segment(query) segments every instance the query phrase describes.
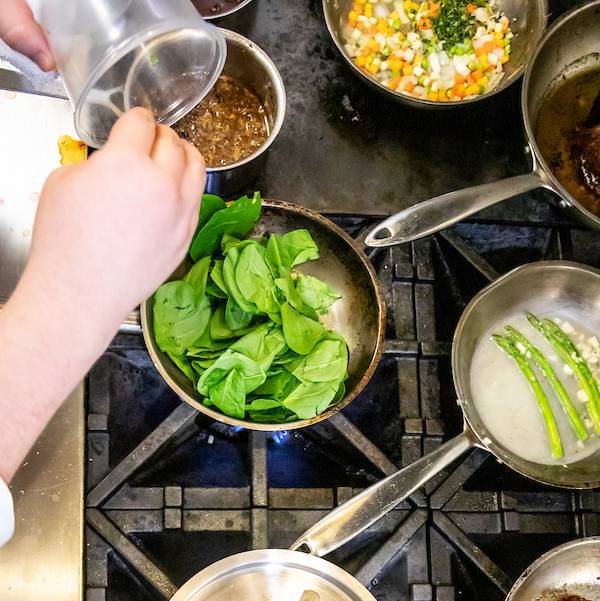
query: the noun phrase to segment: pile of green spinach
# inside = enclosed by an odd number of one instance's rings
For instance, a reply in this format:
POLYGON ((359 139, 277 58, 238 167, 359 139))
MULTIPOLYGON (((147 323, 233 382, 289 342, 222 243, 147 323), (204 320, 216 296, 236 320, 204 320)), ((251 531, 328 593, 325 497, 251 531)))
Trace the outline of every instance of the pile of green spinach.
POLYGON ((208 195, 203 197, 198 228, 191 244, 190 255, 195 263, 183 280, 168 282, 158 289, 153 298, 154 333, 157 344, 193 383, 207 406, 214 406, 228 416, 264 423, 281 423, 313 418, 344 397, 348 363, 348 347, 342 336, 325 328, 319 320, 340 297, 325 283, 311 276, 294 271, 294 267, 320 257, 318 249, 308 230, 296 230, 259 239, 245 239, 260 217, 262 200, 257 192, 253 198, 243 197, 228 205, 219 197, 208 195))

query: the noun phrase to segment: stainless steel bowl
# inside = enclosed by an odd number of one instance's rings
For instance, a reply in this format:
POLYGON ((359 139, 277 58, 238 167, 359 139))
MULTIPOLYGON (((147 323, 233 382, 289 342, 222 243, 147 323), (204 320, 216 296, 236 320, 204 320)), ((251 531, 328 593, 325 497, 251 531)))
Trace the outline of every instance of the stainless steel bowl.
POLYGON ((243 8, 252 2, 252 0, 242 0, 239 4, 233 5, 231 9, 212 15, 202 17, 206 20, 217 20, 226 17, 235 13, 243 8))
POLYGON ((222 29, 227 45, 227 57, 223 74, 231 76, 252 88, 258 95, 265 107, 269 129, 269 136, 263 145, 252 154, 244 159, 226 166, 207 169, 207 177, 206 192, 223 196, 227 196, 245 188, 259 175, 267 156, 267 151, 279 133, 284 121, 286 110, 286 96, 283 81, 275 65, 266 53, 252 41, 233 31, 222 29))
POLYGON ((392 90, 378 82, 375 78, 358 67, 346 53, 343 33, 348 14, 353 4, 353 0, 323 0, 323 8, 328 29, 338 49, 352 69, 372 87, 400 102, 419 108, 450 108, 468 105, 493 96, 509 86, 521 76, 529 59, 532 55, 545 29, 548 11, 547 0, 497 0, 496 5, 511 21, 511 29, 516 34, 511 44, 512 50, 510 61, 505 65, 505 74, 499 85, 492 91, 472 99, 453 102, 441 102, 414 98, 404 93, 392 90))
POLYGON ((569 596, 579 596, 589 601, 600 601, 600 536, 572 541, 556 548, 548 552, 531 565, 520 577, 511 590, 506 601, 558 601, 569 596))

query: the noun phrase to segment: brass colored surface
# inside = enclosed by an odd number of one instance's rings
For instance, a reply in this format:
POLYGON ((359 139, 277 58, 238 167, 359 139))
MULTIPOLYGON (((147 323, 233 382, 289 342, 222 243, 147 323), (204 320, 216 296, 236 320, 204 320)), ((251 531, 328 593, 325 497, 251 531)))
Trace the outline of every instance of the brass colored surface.
MULTIPOLYGON (((372 376, 381 356, 385 331, 385 305, 374 269, 364 253, 346 233, 325 217, 307 208, 280 201, 266 200, 263 204, 263 211, 259 222, 253 233, 261 235, 268 233, 284 233, 294 229, 305 228, 309 230, 320 250, 320 259, 300 266, 300 271, 322 279, 332 286, 342 297, 323 320, 325 326, 341 333, 349 345, 350 355, 346 396, 336 405, 315 418, 282 424, 262 424, 232 418, 203 405, 200 396, 191 383, 156 345, 153 333, 152 303, 150 298, 141 306, 141 319, 145 342, 155 366, 170 387, 185 401, 201 412, 221 422, 257 430, 288 430, 308 426, 328 418, 346 407, 364 388, 372 376)), ((181 277, 185 264, 173 275, 174 279, 181 277)))

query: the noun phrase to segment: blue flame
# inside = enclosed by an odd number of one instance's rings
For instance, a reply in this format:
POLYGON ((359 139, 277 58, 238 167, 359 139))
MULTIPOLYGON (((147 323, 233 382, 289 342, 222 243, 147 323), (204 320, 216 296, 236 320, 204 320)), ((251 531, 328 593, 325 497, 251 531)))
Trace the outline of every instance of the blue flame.
POLYGON ((280 445, 287 439, 289 435, 289 431, 277 431, 272 433, 272 438, 274 442, 278 445, 280 445))

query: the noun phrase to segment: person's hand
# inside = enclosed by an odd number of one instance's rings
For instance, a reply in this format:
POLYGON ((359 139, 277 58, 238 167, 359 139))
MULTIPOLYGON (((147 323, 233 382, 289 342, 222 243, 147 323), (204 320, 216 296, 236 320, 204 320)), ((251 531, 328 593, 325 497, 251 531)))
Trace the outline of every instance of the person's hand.
POLYGON ((78 305, 86 307, 91 319, 105 321, 106 327, 116 327, 127 313, 151 294, 176 268, 185 256, 198 221, 199 205, 206 178, 204 162, 199 152, 167 126, 156 125, 150 112, 136 107, 117 121, 105 146, 86 162, 61 168, 50 175, 41 194, 33 232, 31 252, 25 279, 32 277, 38 281, 36 285, 58 287, 58 294, 72 295, 78 305))
POLYGON ((40 68, 46 71, 52 70, 55 66, 54 60, 46 37, 41 27, 36 22, 26 0, 0 0, 0 39, 4 40, 11 48, 25 55, 37 63, 40 68))

